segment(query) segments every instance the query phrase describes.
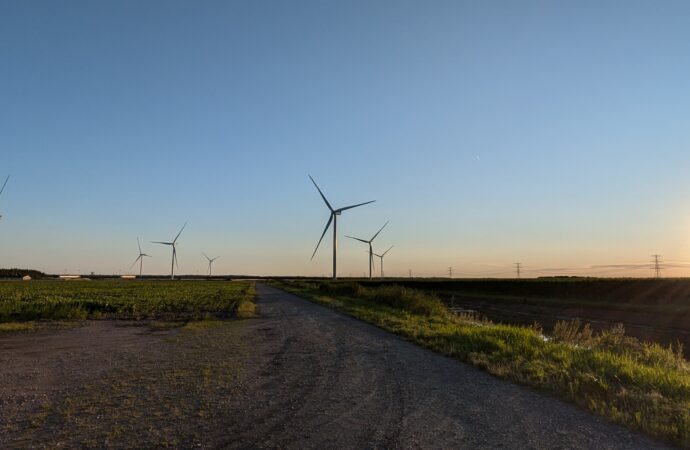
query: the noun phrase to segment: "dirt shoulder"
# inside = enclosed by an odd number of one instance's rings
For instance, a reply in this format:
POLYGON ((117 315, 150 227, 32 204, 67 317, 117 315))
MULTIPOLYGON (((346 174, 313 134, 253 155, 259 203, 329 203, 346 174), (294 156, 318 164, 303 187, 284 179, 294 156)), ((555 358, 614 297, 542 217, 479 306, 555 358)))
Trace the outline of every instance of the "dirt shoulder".
POLYGON ((152 331, 146 327, 121 326, 115 322, 92 322, 81 328, 0 336, 0 447, 105 447, 116 448, 161 446, 216 448, 450 448, 653 448, 662 446, 571 406, 499 380, 469 366, 418 347, 374 327, 264 285, 257 285, 259 318, 217 323, 207 328, 152 331))

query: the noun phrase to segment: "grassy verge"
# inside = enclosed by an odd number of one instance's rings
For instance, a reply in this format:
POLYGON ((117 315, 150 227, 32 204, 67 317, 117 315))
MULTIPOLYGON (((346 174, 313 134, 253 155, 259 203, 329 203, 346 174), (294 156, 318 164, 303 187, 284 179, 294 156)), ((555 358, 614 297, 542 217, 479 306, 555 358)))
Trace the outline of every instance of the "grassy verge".
POLYGON ((250 282, 214 282, 183 281, 173 282, 149 281, 103 281, 81 282, 33 281, 29 283, 0 282, 0 323, 25 322, 40 320, 103 319, 124 319, 179 320, 220 319, 230 317, 249 317, 254 314, 255 286, 250 282))
POLYGON ((452 316, 437 298, 412 289, 390 286, 367 288, 352 282, 330 282, 282 281, 276 286, 376 325, 438 352, 472 364, 496 376, 548 392, 616 422, 683 447, 690 447, 690 364, 682 357, 682 349, 641 342, 625 335, 622 325, 595 335, 589 327, 578 322, 559 323, 551 336, 544 336, 540 326, 526 327, 495 324, 472 315, 452 316))

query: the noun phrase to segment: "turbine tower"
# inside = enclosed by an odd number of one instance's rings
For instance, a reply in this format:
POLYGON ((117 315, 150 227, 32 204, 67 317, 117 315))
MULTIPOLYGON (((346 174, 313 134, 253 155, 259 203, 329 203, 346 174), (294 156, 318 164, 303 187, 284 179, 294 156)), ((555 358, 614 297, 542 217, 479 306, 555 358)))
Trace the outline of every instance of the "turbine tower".
POLYGON ((380 270, 381 274, 380 277, 383 278, 384 278, 383 261, 384 256, 394 247, 392 246, 389 248, 384 252, 381 255, 374 253, 374 257, 375 256, 380 258, 380 270))
POLYGON ((153 243, 157 243, 159 244, 172 246, 172 253, 171 274, 171 279, 175 280, 174 279, 174 270, 175 266, 179 267, 177 261, 176 250, 177 240, 186 226, 187 222, 185 223, 178 233, 174 240, 170 242, 150 241, 153 243))
POLYGON ((373 256, 374 256, 372 247, 372 243, 382 230, 386 227, 389 222, 387 221, 371 239, 367 240, 350 236, 345 236, 347 237, 368 244, 369 248, 369 278, 372 279, 373 260, 373 256))
POLYGON ((209 258, 206 254, 202 252, 202 253, 208 261, 209 278, 211 275, 212 277, 212 263, 219 258, 221 257, 219 256, 218 256, 214 258, 209 258))
MULTIPOLYGON (((1 195, 5 188, 10 177, 9 173, 5 181, 0 189, 0 195, 1 195)), ((0 213, 0 219, 2 219, 2 215, 0 213)))
POLYGON ((143 261, 144 257, 151 257, 151 256, 142 252, 142 247, 141 249, 139 238, 137 238, 137 241, 139 250, 139 254, 130 267, 130 270, 138 261, 140 264, 140 270, 139 277, 143 276, 142 275, 143 269, 143 261))
POLYGON ((330 214, 329 219, 323 232, 311 257, 312 261, 317 250, 332 221, 333 225, 333 273, 332 278, 337 279, 337 218, 343 211, 367 204, 374 202, 375 200, 362 203, 337 209, 334 210, 312 177, 309 174, 309 177, 317 189, 329 210, 330 214))

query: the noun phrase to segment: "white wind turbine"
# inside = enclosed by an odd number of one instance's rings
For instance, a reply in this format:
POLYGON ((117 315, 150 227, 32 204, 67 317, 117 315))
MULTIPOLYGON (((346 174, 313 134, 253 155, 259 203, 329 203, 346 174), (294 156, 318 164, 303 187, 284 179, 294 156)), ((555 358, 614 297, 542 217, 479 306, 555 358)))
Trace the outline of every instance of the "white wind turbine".
POLYGON ((389 222, 387 221, 370 240, 367 240, 350 236, 346 236, 346 237, 368 244, 369 248, 369 278, 372 279, 373 261, 373 256, 374 256, 372 247, 372 243, 382 230, 386 227, 389 222))
POLYGON ((212 263, 216 260, 220 258, 220 256, 213 258, 208 257, 205 253, 202 252, 202 253, 208 261, 208 264, 209 276, 212 276, 212 263))
POLYGON ((392 246, 389 248, 384 252, 380 255, 375 253, 373 255, 380 258, 380 273, 381 273, 380 277, 383 278, 384 278, 383 261, 384 256, 394 247, 392 246))
POLYGON ((141 277, 143 272, 143 261, 144 257, 151 257, 150 255, 143 253, 140 243, 139 238, 137 238, 137 241, 139 250, 139 254, 130 267, 130 270, 138 261, 140 264, 140 270, 139 277, 141 277))
POLYGON ((170 242, 150 241, 153 243, 157 243, 159 244, 172 246, 172 254, 171 275, 171 279, 174 279, 174 268, 178 265, 176 251, 177 240, 186 226, 187 222, 185 223, 178 233, 174 240, 170 242))
POLYGON ((333 273, 332 278, 337 279, 337 218, 343 211, 367 204, 374 202, 376 200, 362 203, 337 209, 334 210, 312 177, 309 174, 309 177, 317 189, 329 209, 330 213, 329 219, 323 232, 311 257, 312 260, 316 252, 332 221, 333 225, 333 273))

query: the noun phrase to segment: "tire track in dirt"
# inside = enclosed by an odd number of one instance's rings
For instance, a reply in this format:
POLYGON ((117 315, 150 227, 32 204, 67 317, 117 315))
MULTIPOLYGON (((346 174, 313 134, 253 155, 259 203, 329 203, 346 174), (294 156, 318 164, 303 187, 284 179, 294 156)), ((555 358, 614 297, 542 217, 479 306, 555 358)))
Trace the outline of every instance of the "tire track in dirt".
POLYGON ((299 449, 360 448, 429 448, 612 449, 663 448, 661 445, 569 405, 497 379, 470 366, 423 349, 375 327, 262 284, 257 285, 259 317, 213 323, 208 327, 184 328, 156 331, 111 321, 90 321, 75 329, 45 329, 31 334, 0 337, 0 448, 160 448, 276 448, 299 449))
POLYGON ((664 448, 660 444, 605 421, 573 406, 497 379, 468 365, 421 348, 377 328, 268 286, 259 284, 257 288, 260 317, 246 332, 257 334, 262 326, 283 331, 255 340, 253 347, 255 362, 245 361, 259 372, 250 388, 257 405, 244 410, 247 420, 237 440, 224 440, 223 445, 240 448, 251 442, 259 448, 586 448, 664 448), (263 407, 261 403, 269 399, 273 402, 271 407, 263 407))

